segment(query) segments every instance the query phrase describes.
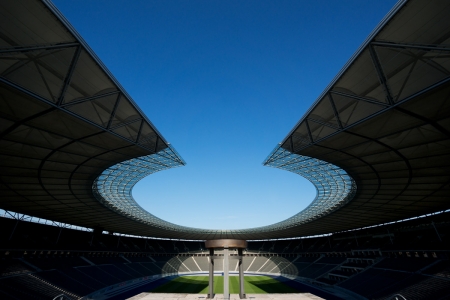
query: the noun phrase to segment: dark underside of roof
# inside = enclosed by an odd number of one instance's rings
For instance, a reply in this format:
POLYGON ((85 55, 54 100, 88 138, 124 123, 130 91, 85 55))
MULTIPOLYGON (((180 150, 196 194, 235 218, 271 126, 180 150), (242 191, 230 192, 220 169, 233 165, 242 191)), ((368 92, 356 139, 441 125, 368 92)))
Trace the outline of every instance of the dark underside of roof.
POLYGON ((292 152, 330 162, 346 170, 357 182, 357 194, 349 204, 328 216, 285 232, 286 237, 295 233, 302 235, 344 230, 407 218, 450 208, 450 36, 449 1, 409 1, 383 26, 379 32, 360 49, 358 55, 347 68, 330 86, 282 143, 283 148, 292 152))
POLYGON ((357 182, 357 194, 346 206, 320 219, 292 228, 243 236, 228 236, 226 232, 200 236, 150 227, 109 210, 93 197, 92 182, 105 169, 124 160, 157 152, 167 147, 167 143, 76 34, 49 9, 49 5, 39 1, 22 0, 1 2, 0 11, 0 208, 65 223, 129 234, 182 239, 236 238, 253 239, 278 238, 322 234, 388 222, 450 208, 450 17, 450 3, 446 1, 409 1, 391 16, 361 48, 355 58, 337 78, 283 142, 281 146, 289 151, 330 162, 346 170, 357 182))
POLYGON ((41 1, 23 0, 17 1, 4 1, 0 6, 0 199, 0 208, 52 220, 90 228, 99 227, 116 232, 158 236, 166 234, 158 228, 150 228, 107 209, 94 198, 92 190, 93 182, 103 170, 124 160, 155 153, 167 148, 167 144, 163 138, 83 42, 70 31, 41 1))

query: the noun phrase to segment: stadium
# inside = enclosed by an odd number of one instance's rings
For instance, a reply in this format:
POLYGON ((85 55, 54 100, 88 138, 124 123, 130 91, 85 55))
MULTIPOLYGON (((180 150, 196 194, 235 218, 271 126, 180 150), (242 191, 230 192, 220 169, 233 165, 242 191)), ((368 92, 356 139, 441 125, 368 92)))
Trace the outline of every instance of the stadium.
POLYGON ((1 1, 0 35, 1 189, 0 298, 5 299, 121 299, 166 294, 167 298, 218 299, 265 297, 292 299, 303 296, 331 299, 450 299, 450 202, 450 2, 437 0, 398 1, 295 126, 267 157, 263 165, 292 172, 309 180, 317 189, 317 196, 304 210, 283 221, 255 228, 223 230, 191 228, 166 221, 145 210, 133 199, 131 191, 138 181, 153 173, 185 165, 185 161, 161 134, 53 3, 48 0, 1 1), (217 241, 242 241, 239 245, 207 246, 217 241), (207 276, 214 276, 214 288, 211 292, 207 276))

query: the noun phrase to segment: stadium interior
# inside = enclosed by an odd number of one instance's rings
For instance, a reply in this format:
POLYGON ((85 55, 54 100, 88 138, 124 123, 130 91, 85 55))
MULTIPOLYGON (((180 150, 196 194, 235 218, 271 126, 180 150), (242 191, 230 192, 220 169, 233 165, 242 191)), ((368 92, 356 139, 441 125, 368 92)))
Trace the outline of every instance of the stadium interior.
MULTIPOLYGON (((50 0, 6 0, 0 4, 0 299, 123 299, 153 289, 159 284, 180 276, 208 274, 210 257, 204 240, 239 239, 249 241, 241 257, 233 248, 229 257, 242 259, 245 275, 267 275, 294 287, 300 287, 326 299, 450 299, 450 17, 450 2, 441 0, 399 0, 283 141, 269 155, 263 164, 296 173, 310 180, 317 189, 317 196, 306 209, 283 221, 261 227, 236 230, 197 229, 170 223, 142 209, 130 195, 134 184, 150 174, 186 164, 184 160, 164 138, 50 0)), ((216 276, 221 276, 225 268, 221 259, 214 259, 216 276)), ((238 272, 238 260, 230 259, 228 265, 231 275, 238 272)), ((215 254, 219 258, 224 253, 219 249, 215 254)))

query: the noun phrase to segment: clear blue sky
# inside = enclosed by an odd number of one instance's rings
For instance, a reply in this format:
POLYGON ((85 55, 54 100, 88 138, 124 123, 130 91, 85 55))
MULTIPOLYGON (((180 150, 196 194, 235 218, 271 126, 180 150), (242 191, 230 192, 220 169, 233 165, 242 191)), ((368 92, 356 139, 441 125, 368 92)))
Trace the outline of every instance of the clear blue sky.
POLYGON ((283 220, 302 210, 314 199, 316 191, 312 184, 296 174, 262 166, 263 160, 287 134, 373 29, 396 2, 392 0, 316 1, 213 0, 195 1, 144 0, 140 1, 84 0, 54 0, 54 2, 164 136, 187 162, 186 166, 154 174, 139 182, 133 190, 133 195, 139 204, 154 215, 177 224, 201 228, 230 229, 262 226, 283 220))

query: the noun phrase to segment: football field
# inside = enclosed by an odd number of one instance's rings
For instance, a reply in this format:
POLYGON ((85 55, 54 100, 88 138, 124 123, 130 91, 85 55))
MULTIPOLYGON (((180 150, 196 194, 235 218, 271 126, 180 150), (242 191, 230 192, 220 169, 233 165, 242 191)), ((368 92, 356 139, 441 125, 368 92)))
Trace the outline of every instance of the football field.
MULTIPOLYGON (((208 294, 208 276, 181 276, 150 291, 152 293, 193 293, 208 294)), ((244 288, 246 294, 284 293, 298 293, 297 290, 284 284, 272 278, 265 276, 245 276, 245 281, 244 288)), ((239 276, 229 276, 230 284, 230 294, 239 294, 239 276)), ((214 294, 223 294, 223 276, 214 276, 214 294)))

